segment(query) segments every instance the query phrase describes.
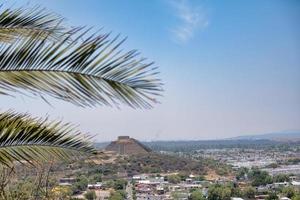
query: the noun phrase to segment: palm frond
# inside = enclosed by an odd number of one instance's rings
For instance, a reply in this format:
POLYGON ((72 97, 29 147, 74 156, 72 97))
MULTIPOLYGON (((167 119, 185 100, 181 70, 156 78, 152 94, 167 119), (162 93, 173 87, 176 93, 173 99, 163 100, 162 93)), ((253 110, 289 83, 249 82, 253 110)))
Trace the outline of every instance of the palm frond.
POLYGON ((74 130, 70 124, 62 124, 61 122, 51 121, 51 122, 46 119, 37 118, 33 118, 26 114, 20 114, 10 111, 0 113, 0 164, 11 166, 15 161, 21 162, 25 161, 29 163, 33 163, 37 161, 51 159, 67 159, 76 154, 85 153, 93 153, 95 152, 87 137, 74 130))
POLYGON ((47 94, 59 99, 65 100, 81 106, 110 105, 117 105, 123 103, 134 108, 151 108, 153 104, 158 101, 154 98, 160 95, 162 90, 162 85, 161 81, 157 76, 158 72, 156 67, 152 67, 153 62, 147 63, 144 58, 138 58, 139 53, 135 50, 123 53, 119 49, 124 40, 119 40, 118 36, 112 39, 109 34, 87 36, 88 32, 81 29, 74 29, 70 35, 63 40, 58 42, 50 42, 46 37, 42 40, 36 39, 40 36, 31 37, 24 40, 18 40, 11 44, 5 44, 0 49, 0 94, 8 94, 12 95, 11 92, 22 92, 22 90, 28 91, 35 95, 43 95, 47 94))
POLYGON ((67 32, 65 27, 62 24, 63 19, 59 16, 55 14, 46 11, 46 10, 39 7, 35 7, 31 9, 25 9, 21 8, 17 9, 6 9, 0 10, 0 42, 10 42, 21 37, 29 37, 38 34, 40 38, 48 37, 48 39, 57 40, 61 39, 62 36, 67 32))

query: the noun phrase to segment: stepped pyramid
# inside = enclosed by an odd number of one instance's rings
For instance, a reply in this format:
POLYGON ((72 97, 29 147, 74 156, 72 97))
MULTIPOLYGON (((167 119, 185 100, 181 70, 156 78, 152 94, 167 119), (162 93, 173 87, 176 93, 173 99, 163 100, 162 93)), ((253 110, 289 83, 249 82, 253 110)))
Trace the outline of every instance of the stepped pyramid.
POLYGON ((141 143, 137 140, 128 136, 119 136, 117 140, 116 141, 112 141, 105 149, 107 151, 112 151, 116 152, 121 155, 131 155, 145 153, 151 152, 151 149, 141 143))

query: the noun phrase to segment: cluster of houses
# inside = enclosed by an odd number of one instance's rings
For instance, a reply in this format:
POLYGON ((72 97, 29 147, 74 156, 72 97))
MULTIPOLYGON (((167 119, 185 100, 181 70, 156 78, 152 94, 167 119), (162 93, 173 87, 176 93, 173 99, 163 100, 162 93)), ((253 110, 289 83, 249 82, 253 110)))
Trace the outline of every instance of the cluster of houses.
POLYGON ((285 187, 292 186, 294 189, 299 190, 300 188, 300 181, 294 181, 290 182, 279 182, 271 184, 268 184, 264 186, 260 186, 256 187, 257 194, 258 193, 265 193, 269 191, 279 190, 285 187))
MULTIPOLYGON (((137 200, 169 200, 173 199, 176 195, 176 199, 187 200, 189 196, 192 189, 196 189, 201 190, 204 196, 207 196, 208 192, 208 189, 211 184, 225 184, 234 180, 221 179, 213 181, 209 181, 205 180, 201 181, 197 180, 194 175, 189 175, 185 180, 178 183, 172 183, 166 180, 167 175, 161 176, 154 176, 150 174, 142 174, 133 176, 130 181, 133 183, 135 194, 137 200)), ((269 191, 280 190, 285 187, 291 186, 295 189, 300 191, 300 177, 296 176, 291 176, 289 182, 280 182, 276 183, 268 184, 264 186, 260 186, 255 188, 257 193, 256 199, 265 199, 266 195, 265 194, 269 191)), ((60 186, 70 186, 76 182, 76 178, 62 178, 58 181, 60 186)), ((105 184, 100 182, 93 184, 87 184, 87 190, 105 190, 105 184)), ((237 197, 233 197, 232 200, 243 200, 237 197)), ((243 182, 238 182, 241 188, 243 188, 243 182)), ((282 197, 281 200, 288 200, 288 197, 282 197)), ((246 182, 244 186, 247 186, 246 182)))
MULTIPOLYGON (((249 168, 254 167, 264 168, 269 165, 275 163, 279 161, 284 163, 285 162, 292 159, 296 159, 300 158, 300 152, 295 150, 284 150, 280 149, 276 150, 276 149, 272 150, 254 149, 231 148, 233 149, 204 149, 199 151, 192 156, 194 157, 198 157, 211 158, 218 161, 229 164, 236 167, 245 167, 249 168)), ((300 173, 300 165, 294 164, 296 165, 282 165, 282 167, 277 169, 270 168, 268 172, 273 175, 284 173, 288 174, 291 173, 300 173)))
MULTIPOLYGON (((156 176, 144 174, 139 175, 132 176, 133 187, 134 187, 135 195, 137 200, 169 200, 173 199, 176 195, 176 199, 187 200, 189 196, 192 189, 196 189, 201 190, 204 196, 207 196, 209 186, 216 183, 221 184, 228 183, 229 180, 221 180, 210 181, 204 180, 202 181, 196 180, 194 175, 189 175, 185 180, 178 183, 172 183, 166 180, 165 176, 156 176)), ((291 186, 300 191, 300 181, 299 177, 295 176, 290 177, 291 182, 283 182, 268 184, 264 186, 260 186, 255 188, 257 193, 256 199, 263 199, 266 197, 265 193, 272 190, 279 190, 285 187, 291 186)), ((58 181, 60 186, 70 186, 76 182, 76 179, 72 178, 62 178, 58 181)), ((87 184, 87 190, 102 190, 106 189, 104 184, 100 182, 93 184, 87 184)), ((233 196, 232 200, 242 200, 242 198, 234 197, 233 196)), ((282 197, 281 200, 288 200, 288 197, 282 197)), ((243 182, 239 182, 240 186, 243 187, 243 182)))
POLYGON ((179 183, 171 183, 166 181, 165 177, 160 176, 158 177, 152 177, 144 174, 142 175, 132 176, 136 193, 137 200, 144 200, 148 199, 159 200, 163 200, 174 199, 174 193, 178 199, 188 199, 191 189, 201 189, 205 195, 205 192, 207 195, 208 186, 213 183, 206 181, 200 181, 194 180, 194 176, 191 175, 183 181, 179 183))
MULTIPOLYGON (((74 178, 60 178, 59 181, 59 186, 72 186, 76 181, 76 179, 74 178)), ((97 182, 94 184, 89 184, 87 185, 87 189, 92 190, 96 190, 105 189, 105 187, 102 182, 97 182)))
MULTIPOLYGON (((137 200, 146 200, 150 199, 157 200, 168 200, 174 199, 175 194, 177 199, 183 200, 188 199, 191 189, 200 189, 205 197, 207 196, 209 185, 217 183, 224 184, 229 182, 224 180, 208 181, 201 181, 195 180, 193 175, 191 175, 183 181, 179 183, 172 183, 168 182, 165 178, 160 176, 154 177, 143 174, 143 175, 132 176, 132 180, 133 180, 136 193, 137 200)), ((265 186, 260 186, 255 188, 257 193, 256 199, 265 199, 267 192, 275 190, 279 190, 285 187, 291 186, 300 191, 300 181, 299 177, 293 176, 290 182, 284 182, 269 184, 265 186)), ((233 200, 242 200, 242 198, 232 197, 233 200)), ((288 197, 282 197, 281 200, 288 200, 288 197)))

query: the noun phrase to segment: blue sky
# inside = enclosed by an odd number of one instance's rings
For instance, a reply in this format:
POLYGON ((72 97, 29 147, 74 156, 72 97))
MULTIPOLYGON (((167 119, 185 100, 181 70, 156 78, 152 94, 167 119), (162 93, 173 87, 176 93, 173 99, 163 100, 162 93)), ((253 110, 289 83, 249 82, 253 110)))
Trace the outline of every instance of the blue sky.
POLYGON ((64 102, 49 98, 53 108, 39 99, 33 99, 22 96, 16 98, 0 97, 1 111, 13 108, 18 111, 29 112, 36 116, 43 116, 47 114, 54 119, 59 119, 76 124, 80 130, 96 135, 94 140, 105 141, 113 139, 119 135, 128 135, 143 140, 211 139, 231 137, 241 135, 300 129, 300 1, 286 0, 253 0, 245 1, 231 0, 225 1, 209 0, 205 1, 197 0, 128 0, 124 1, 110 0, 78 0, 74 1, 60 0, 52 0, 36 1, 21 0, 16 3, 9 1, 4 1, 4 5, 16 7, 22 5, 33 6, 37 4, 63 16, 67 19, 67 24, 78 26, 86 25, 93 26, 95 30, 103 28, 104 32, 112 31, 116 34, 120 33, 129 37, 123 49, 137 49, 141 51, 143 56, 155 61, 156 65, 160 67, 161 76, 165 84, 165 92, 160 104, 151 110, 133 110, 125 107, 120 110, 113 108, 100 107, 92 109, 83 109, 64 102))

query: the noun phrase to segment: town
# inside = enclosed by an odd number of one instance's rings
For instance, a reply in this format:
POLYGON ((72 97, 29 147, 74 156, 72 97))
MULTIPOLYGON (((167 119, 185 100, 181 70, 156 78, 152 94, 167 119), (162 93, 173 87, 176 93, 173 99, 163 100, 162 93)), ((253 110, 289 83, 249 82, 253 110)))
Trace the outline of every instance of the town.
POLYGON ((123 199, 134 200, 200 200, 204 199, 213 200, 270 199, 293 200, 298 198, 300 190, 299 151, 298 143, 293 145, 289 144, 286 150, 274 150, 278 147, 266 150, 238 148, 230 149, 202 149, 192 152, 154 152, 144 144, 127 136, 120 136, 117 140, 110 143, 96 155, 84 160, 52 167, 52 177, 56 179, 56 183, 49 192, 57 198, 70 199, 100 199, 119 200, 123 199), (262 160, 268 160, 268 162, 258 162, 262 160))

